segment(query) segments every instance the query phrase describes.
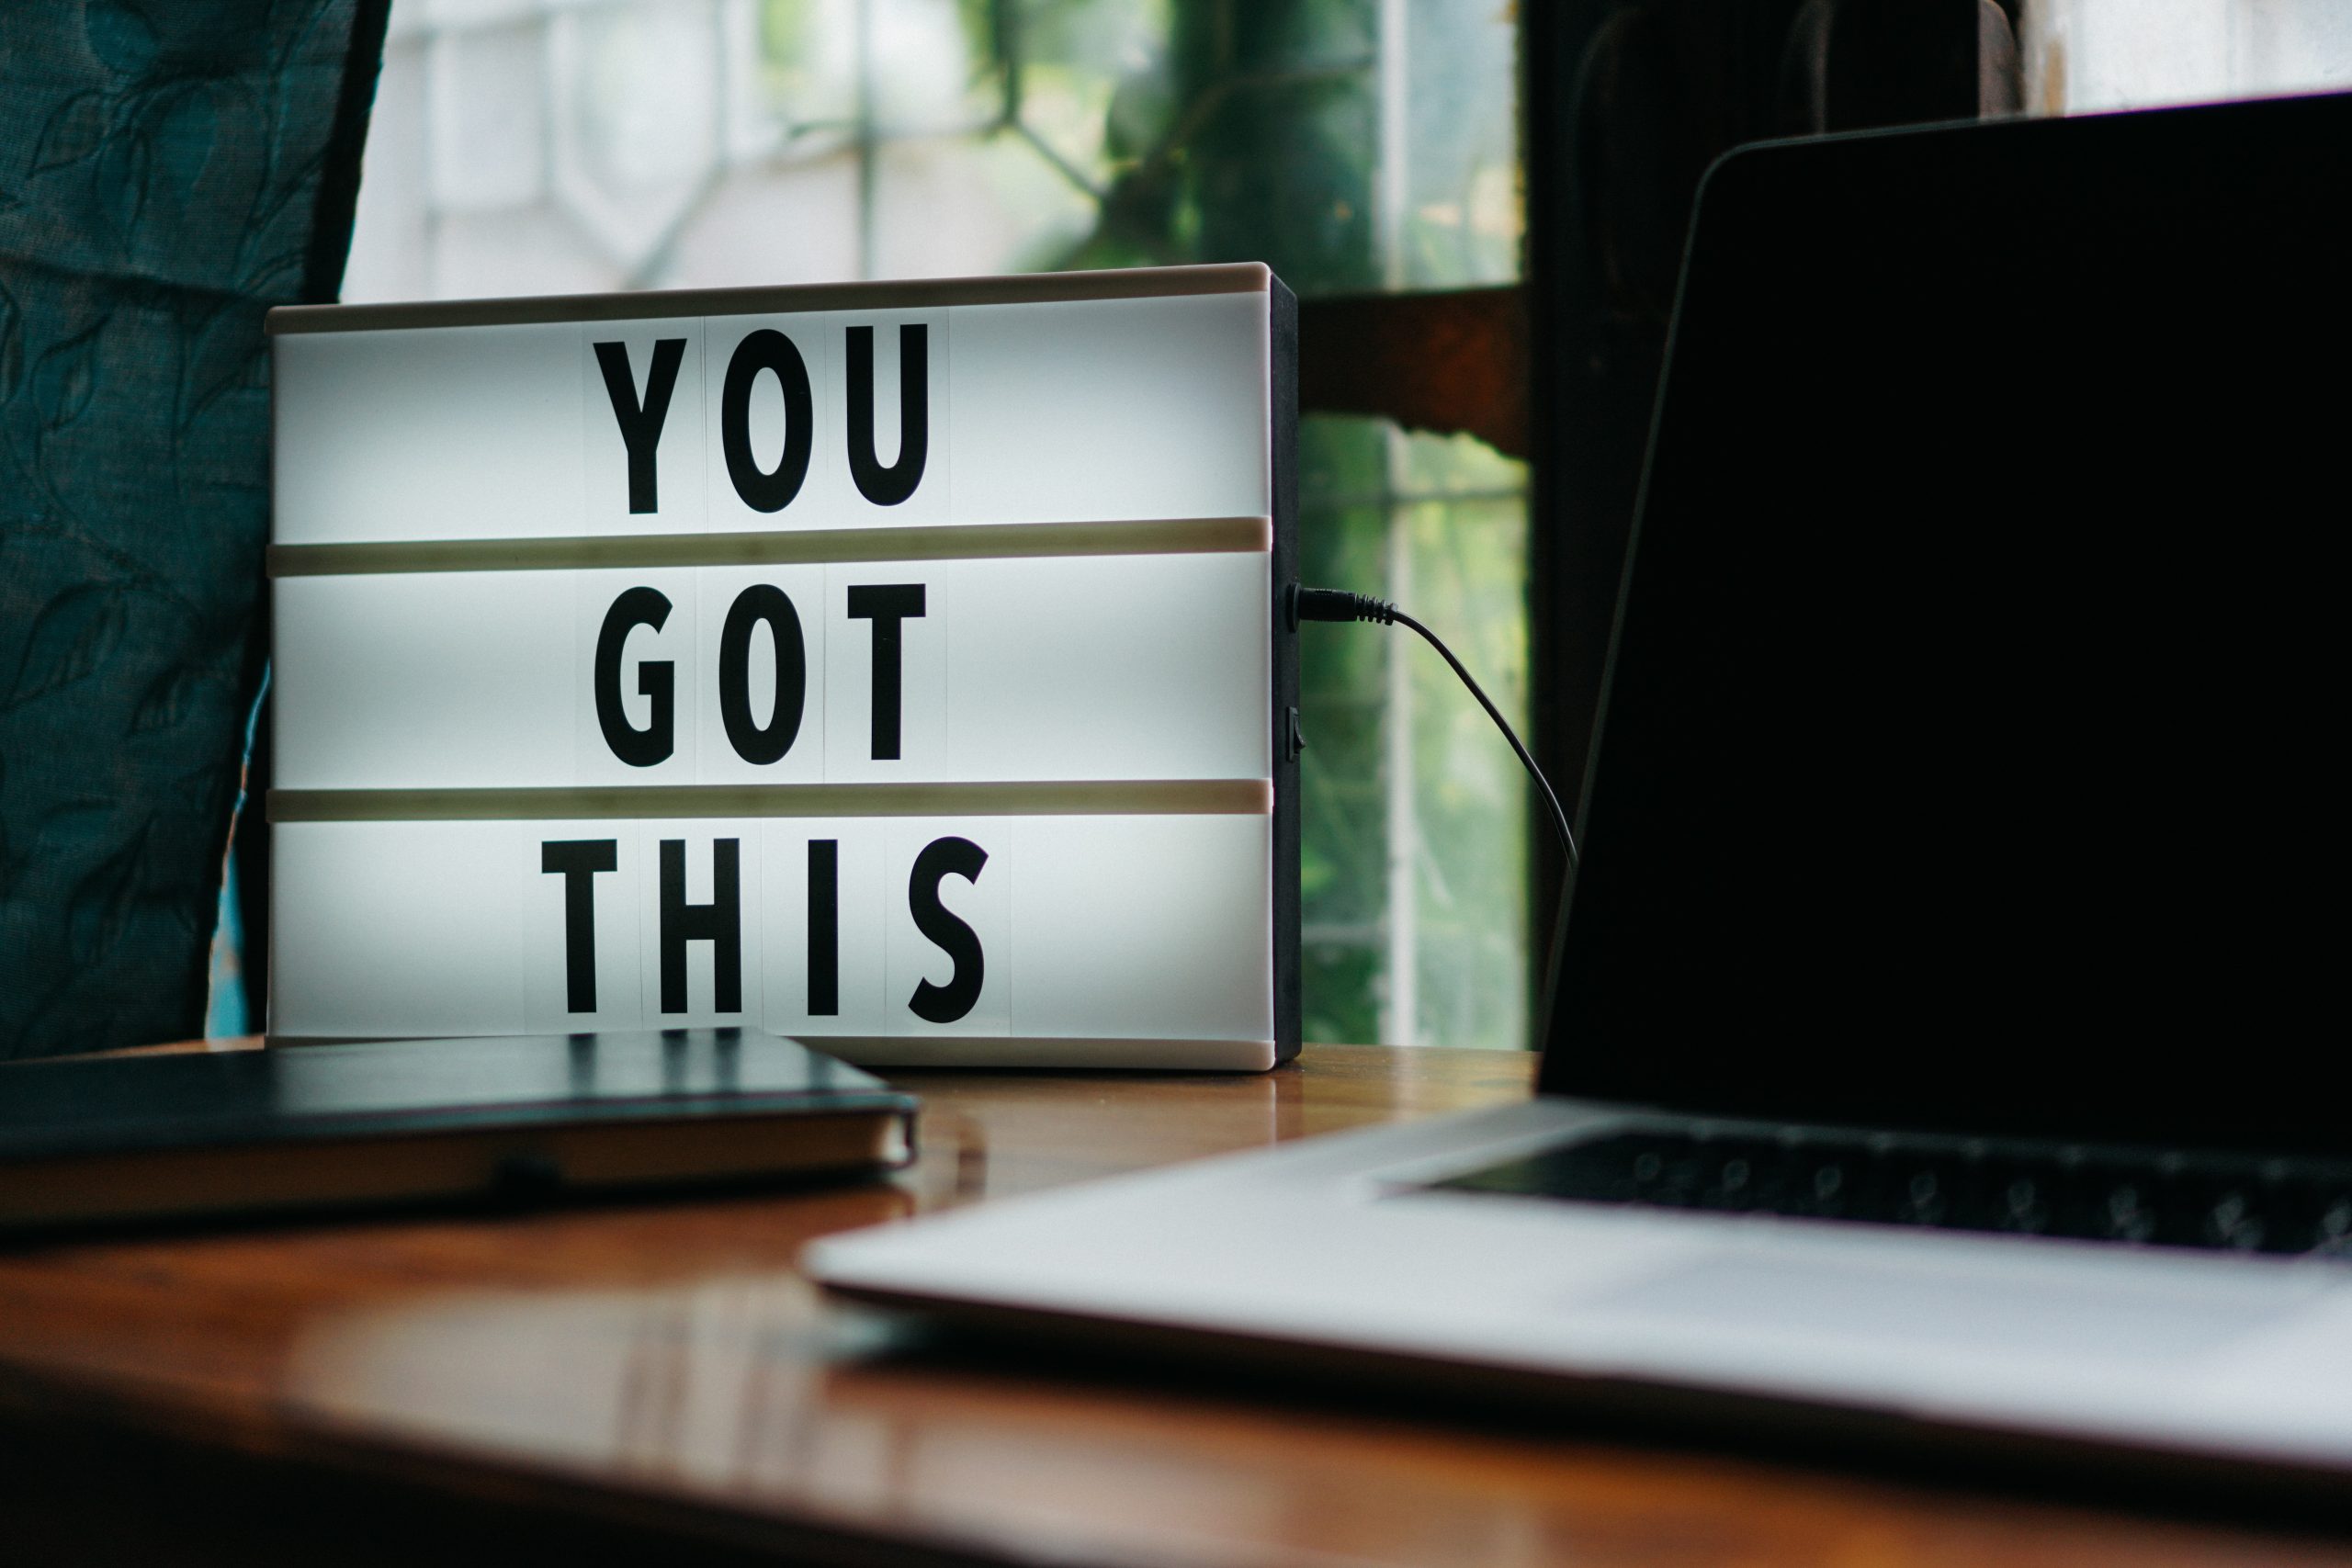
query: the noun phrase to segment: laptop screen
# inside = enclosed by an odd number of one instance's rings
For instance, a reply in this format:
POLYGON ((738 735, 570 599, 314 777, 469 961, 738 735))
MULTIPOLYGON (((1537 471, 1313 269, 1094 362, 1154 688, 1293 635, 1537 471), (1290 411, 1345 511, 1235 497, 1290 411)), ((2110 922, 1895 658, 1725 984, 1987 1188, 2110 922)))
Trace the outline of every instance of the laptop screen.
POLYGON ((1544 1081, 1547 1090, 1716 1111, 1842 1122, 2272 1148, 2352 1150, 2352 1032, 2346 1025, 2346 649, 2352 602, 2341 540, 2352 515, 2352 257, 2340 216, 2352 179, 2352 97, 1874 135, 1751 148, 1718 165, 1701 199, 1679 303, 1559 951, 1544 1081))

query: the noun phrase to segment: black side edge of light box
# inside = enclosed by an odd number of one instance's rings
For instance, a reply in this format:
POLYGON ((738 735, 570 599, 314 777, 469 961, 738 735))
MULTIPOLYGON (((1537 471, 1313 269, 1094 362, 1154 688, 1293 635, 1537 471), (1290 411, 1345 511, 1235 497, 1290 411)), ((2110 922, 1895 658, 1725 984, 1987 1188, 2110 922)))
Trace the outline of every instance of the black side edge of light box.
POLYGON ((1302 1039, 1299 730, 1300 677, 1296 629, 1290 625, 1283 600, 1298 571, 1297 448, 1299 418, 1298 307, 1296 298, 1278 277, 1270 277, 1267 293, 1270 316, 1270 443, 1272 531, 1270 570, 1272 818, 1272 965, 1275 1063, 1288 1062, 1299 1054, 1302 1039))

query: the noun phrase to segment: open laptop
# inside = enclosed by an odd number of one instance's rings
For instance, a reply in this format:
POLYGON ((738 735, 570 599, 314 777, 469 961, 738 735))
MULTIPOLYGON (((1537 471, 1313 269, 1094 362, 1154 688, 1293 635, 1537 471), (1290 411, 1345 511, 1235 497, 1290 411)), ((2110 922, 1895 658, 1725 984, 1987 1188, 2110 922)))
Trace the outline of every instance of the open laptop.
POLYGON ((2044 1438, 2341 1479, 2352 1473, 2352 1037, 2346 1021, 2347 521, 2352 521, 2352 260, 2339 210, 2352 179, 2352 99, 2335 97, 1838 138, 1744 149, 1714 168, 1698 206, 1581 822, 1582 852, 1556 940, 1539 1097, 1525 1104, 1227 1157, 820 1243, 808 1257, 816 1277, 854 1296, 1010 1321, 1495 1376, 1532 1395, 1725 1396, 1738 1407, 2044 1438))

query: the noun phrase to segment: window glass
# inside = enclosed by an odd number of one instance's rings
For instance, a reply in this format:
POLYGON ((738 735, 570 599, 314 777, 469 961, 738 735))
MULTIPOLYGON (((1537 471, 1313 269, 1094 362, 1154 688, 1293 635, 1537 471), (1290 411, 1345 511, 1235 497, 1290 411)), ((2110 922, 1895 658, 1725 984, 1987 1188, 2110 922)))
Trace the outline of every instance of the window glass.
POLYGON ((2028 0, 2018 17, 2027 106, 2036 113, 2063 114, 2322 90, 2352 85, 2352 7, 2340 0, 2028 0))

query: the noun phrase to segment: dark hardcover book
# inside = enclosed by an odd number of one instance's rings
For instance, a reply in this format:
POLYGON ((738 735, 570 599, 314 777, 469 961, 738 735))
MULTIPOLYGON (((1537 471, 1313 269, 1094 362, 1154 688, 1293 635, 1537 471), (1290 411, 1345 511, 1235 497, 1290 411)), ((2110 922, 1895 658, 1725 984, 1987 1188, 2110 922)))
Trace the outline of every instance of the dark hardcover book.
POLYGON ((866 1074, 788 1039, 724 1030, 420 1040, 37 1063, 0 1068, 0 1230, 427 1201, 538 1198, 564 1192, 886 1169, 911 1158, 914 1100, 866 1074))

